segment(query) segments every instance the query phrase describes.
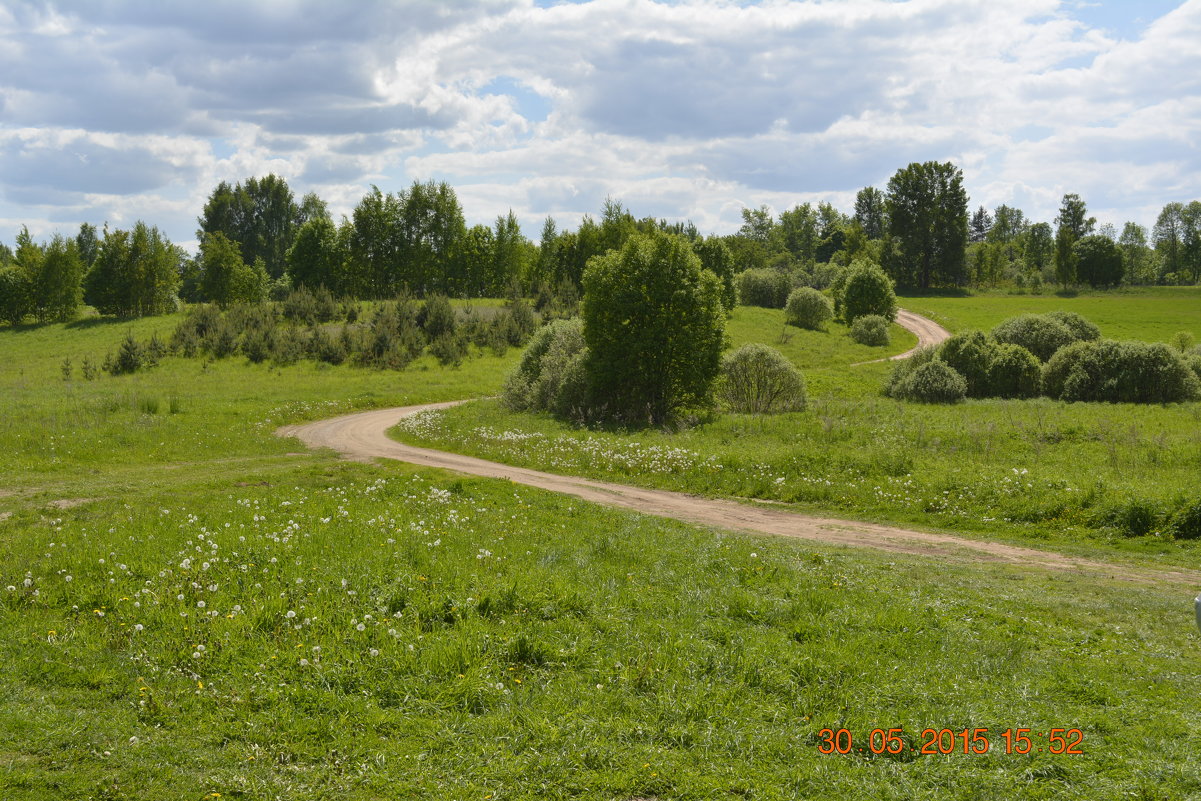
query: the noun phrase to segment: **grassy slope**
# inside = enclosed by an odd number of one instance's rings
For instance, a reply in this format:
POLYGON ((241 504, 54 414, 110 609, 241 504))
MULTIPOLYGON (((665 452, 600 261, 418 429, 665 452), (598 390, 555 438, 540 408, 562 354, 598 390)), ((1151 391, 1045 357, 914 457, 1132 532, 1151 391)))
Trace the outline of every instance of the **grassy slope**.
MULTIPOLYGON (((102 357, 130 326, 101 324, 0 333, 0 393, 5 409, 0 435, 0 517, 0 795, 7 799, 200 797, 608 798, 821 797, 946 798, 1184 797, 1199 792, 1196 638, 1180 593, 988 566, 979 568, 724 534, 602 510, 528 489, 387 465, 352 465, 272 437, 275 424, 360 407, 494 392, 513 359, 481 358, 454 372, 419 365, 401 374, 306 366, 283 369, 171 359, 144 376, 63 382, 58 369, 63 355, 102 357), (869 729, 902 726, 916 745, 923 727, 988 727, 996 744, 1005 727, 1082 727, 1084 757, 1001 754, 893 759, 819 756, 819 728, 847 726, 862 744, 869 729), (94 498, 67 509, 49 503, 94 498)), ((170 319, 135 323, 138 335, 171 330, 170 319)))

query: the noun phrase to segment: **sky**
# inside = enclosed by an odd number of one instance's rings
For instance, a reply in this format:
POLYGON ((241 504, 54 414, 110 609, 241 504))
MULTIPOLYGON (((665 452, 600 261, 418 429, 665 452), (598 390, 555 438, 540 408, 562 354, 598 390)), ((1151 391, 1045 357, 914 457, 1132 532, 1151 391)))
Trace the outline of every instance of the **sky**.
POLYGON ((737 230, 742 207, 766 205, 778 213, 799 203, 829 201, 849 213, 859 188, 885 185, 895 170, 915 161, 952 161, 962 169, 971 207, 1019 206, 1035 221, 1052 221, 1063 193, 1080 193, 1100 222, 1152 224, 1165 202, 1201 199, 1201 0, 1107 2, 1075 0, 762 0, 584 0, 414 0, 339 2, 96 0, 57 2, 0 2, 0 240, 10 244, 23 224, 38 238, 75 232, 82 221, 122 228, 144 219, 186 248, 195 248, 196 219, 216 183, 275 173, 285 178, 297 196, 315 190, 338 216, 349 213, 372 184, 394 193, 421 179, 454 185, 469 224, 488 223, 511 209, 534 240, 547 214, 569 229, 611 195, 639 216, 692 220, 704 234, 737 230))

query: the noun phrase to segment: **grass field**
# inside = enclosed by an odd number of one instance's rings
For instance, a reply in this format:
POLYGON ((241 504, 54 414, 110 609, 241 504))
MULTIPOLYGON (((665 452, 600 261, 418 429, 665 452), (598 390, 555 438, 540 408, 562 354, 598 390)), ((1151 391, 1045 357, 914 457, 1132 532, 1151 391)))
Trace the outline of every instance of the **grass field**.
POLYGON ((988 330, 1009 317, 1025 313, 1042 313, 1060 309, 1079 313, 1099 326, 1104 337, 1121 340, 1130 339, 1166 343, 1177 331, 1189 331, 1201 341, 1201 287, 1156 287, 1084 292, 1072 297, 1062 297, 1052 293, 1038 295, 980 294, 967 297, 901 297, 900 302, 903 307, 937 321, 952 331, 971 329, 988 330))
MULTIPOLYGON (((857 551, 726 533, 602 509, 530 489, 389 464, 351 464, 273 436, 276 425, 353 409, 495 393, 518 355, 483 356, 447 371, 425 358, 400 374, 303 364, 285 368, 170 358, 148 373, 85 382, 77 374, 82 355, 99 360, 129 331, 169 335, 174 318, 0 331, 0 654, 0 798, 284 798, 532 799, 537 798, 1190 798, 1201 793, 1198 638, 1186 589, 857 551), (990 753, 918 756, 924 729, 989 729, 990 753), (859 752, 876 729, 904 728, 903 754, 859 752), (1082 756, 1047 754, 1051 728, 1080 728, 1082 756), (855 737, 852 755, 820 755, 822 728, 847 728, 855 737), (1022 727, 1042 734, 1029 755, 1006 754, 1001 732, 1022 727), (76 367, 70 382, 60 372, 66 355, 76 367)), ((1019 452, 1032 484, 1134 475, 1148 494, 1196 468, 1196 406, 1133 410, 1108 406, 1112 437, 1096 440, 1103 418, 1048 404, 1039 430, 1003 403, 968 403, 943 419, 874 396, 887 365, 843 366, 864 355, 832 329, 830 334, 797 333, 780 347, 806 366, 813 411, 769 422, 730 417, 673 437, 611 433, 558 431, 546 420, 525 419, 522 430, 561 438, 596 437, 628 464, 624 480, 651 481, 649 468, 696 490, 753 490, 712 482, 646 458, 651 445, 798 461, 791 473, 857 481, 855 504, 880 480, 957 466, 952 482, 1019 452), (897 461, 898 445, 919 442, 913 462, 897 461)), ((1102 555, 1129 546, 1131 559, 1186 563, 1195 552, 1147 537, 1128 540, 1084 529, 1048 540, 1102 555)), ((800 505, 961 526, 902 497, 843 507, 835 497, 797 495, 800 505)), ((730 328, 735 341, 778 338, 782 327, 767 313, 739 311, 730 328)), ((497 409, 481 403, 461 410, 500 425, 497 409)), ((1035 509, 1052 491, 1015 488, 1035 509)), ((865 349, 868 359, 909 347, 901 336, 887 349, 865 349)), ((973 529, 1010 537, 1010 525, 973 529)))

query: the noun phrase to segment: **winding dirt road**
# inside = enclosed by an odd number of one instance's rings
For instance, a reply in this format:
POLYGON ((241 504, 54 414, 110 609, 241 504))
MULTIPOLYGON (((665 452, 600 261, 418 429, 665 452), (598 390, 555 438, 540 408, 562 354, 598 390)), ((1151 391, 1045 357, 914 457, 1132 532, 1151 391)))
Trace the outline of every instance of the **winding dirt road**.
MULTIPOLYGON (((601 505, 723 529, 796 538, 849 547, 862 547, 909 554, 930 555, 962 561, 976 561, 1037 567, 1055 571, 1075 571, 1141 583, 1201 585, 1201 573, 1182 569, 1160 569, 1111 564, 1052 552, 876 524, 798 514, 775 505, 763 505, 618 484, 512 466, 463 455, 407 445, 390 438, 387 432, 402 418, 425 411, 448 408, 468 401, 454 401, 367 411, 314 422, 283 427, 276 432, 280 436, 297 438, 311 448, 330 448, 350 459, 364 461, 383 458, 483 477, 501 479, 572 496, 601 505)), ((935 344, 948 333, 930 321, 907 312, 907 316, 930 324, 916 331, 922 344, 935 344)))
POLYGON ((920 348, 939 344, 952 336, 950 332, 934 321, 904 309, 898 309, 895 322, 918 336, 918 342, 913 348, 900 354, 889 357, 861 362, 851 365, 856 366, 887 361, 902 360, 911 356, 920 348))

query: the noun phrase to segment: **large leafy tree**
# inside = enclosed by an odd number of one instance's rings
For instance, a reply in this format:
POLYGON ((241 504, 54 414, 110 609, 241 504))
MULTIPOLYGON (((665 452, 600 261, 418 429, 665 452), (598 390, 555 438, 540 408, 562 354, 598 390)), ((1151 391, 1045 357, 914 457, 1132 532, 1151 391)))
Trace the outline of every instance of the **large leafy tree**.
POLYGON ((201 286, 204 295, 207 299, 224 307, 237 302, 256 302, 265 299, 268 278, 262 260, 258 259, 254 265, 248 265, 242 260, 237 244, 218 231, 207 236, 201 241, 199 261, 202 275, 201 286))
POLYGON ((1078 258, 1075 248, 1076 242, 1092 233, 1096 224, 1096 219, 1088 216, 1086 203, 1078 194, 1068 193, 1063 196, 1059 213, 1055 221, 1057 225, 1054 255, 1054 261, 1057 280, 1066 288, 1077 280, 1078 258))
POLYGON ((180 284, 181 252, 156 229, 139 220, 131 230, 106 230, 98 248, 96 258, 85 280, 85 299, 102 313, 123 316, 144 316, 164 313, 174 307, 175 294, 180 284))
POLYGON ((625 422, 662 424, 682 409, 708 404, 725 342, 721 281, 710 270, 705 270, 686 239, 662 233, 632 235, 620 251, 610 251, 591 260, 585 273, 583 306, 584 336, 589 348, 586 367, 595 400, 608 416, 625 422))
POLYGON ((32 284, 34 312, 40 322, 73 320, 77 315, 82 301, 82 283, 84 267, 75 241, 56 234, 43 250, 40 270, 32 284))
POLYGON ((262 178, 253 178, 233 186, 223 181, 213 190, 198 221, 200 226, 197 236, 202 240, 206 235, 219 232, 237 244, 241 258, 249 264, 261 258, 271 278, 277 278, 285 271, 287 254, 292 245, 296 230, 308 216, 320 214, 323 210, 319 200, 306 196, 304 210, 295 203, 293 194, 283 178, 270 173, 262 178))
POLYGON ((287 257, 287 271, 295 286, 304 286, 314 289, 321 286, 336 292, 344 292, 347 288, 347 281, 343 271, 347 256, 342 239, 337 228, 328 216, 318 216, 307 221, 299 228, 287 257))
POLYGON ((700 259, 703 268, 712 272, 722 281, 722 302, 728 313, 732 312, 737 303, 737 291, 733 257, 722 239, 714 235, 705 239, 701 239, 693 243, 694 250, 700 259))
POLYGON ((486 279, 486 290, 488 295, 495 297, 506 296, 511 288, 520 286, 525 272, 526 265, 531 256, 531 246, 522 233, 516 215, 510 210, 507 215, 497 217, 494 228, 493 245, 493 256, 486 279))
POLYGON ((884 192, 874 187, 866 187, 857 193, 855 204, 854 218, 862 228, 865 235, 870 239, 879 239, 883 237, 887 229, 886 198, 884 192))
POLYGON ((1073 242, 1094 232, 1096 224, 1096 218, 1087 216, 1087 207, 1085 202, 1078 194, 1071 193, 1063 195, 1061 206, 1056 222, 1060 229, 1067 229, 1073 242))
POLYGON ((821 240, 820 223, 816 209, 808 203, 804 203, 779 214, 779 224, 774 228, 775 237, 781 247, 789 253, 796 262, 804 266, 812 265, 815 261, 821 240))
POLYGON ((1111 287, 1121 283, 1124 269, 1122 252, 1113 240, 1100 234, 1094 234, 1083 237, 1075 243, 1078 279, 1086 282, 1093 287, 1111 287))
POLYGON ((956 285, 965 283, 967 278, 965 251, 968 234, 967 196, 962 185, 962 172, 950 162, 925 162, 911 164, 897 172, 889 181, 887 201, 889 232, 897 256, 888 260, 894 272, 892 277, 900 284, 928 288, 935 285, 956 285))
POLYGON ((447 183, 415 182, 408 190, 394 194, 384 194, 375 186, 357 205, 352 214, 353 233, 350 239, 350 258, 355 285, 359 293, 372 297, 392 296, 405 287, 419 293, 452 292, 459 279, 456 275, 461 241, 466 232, 462 211, 453 189, 447 183))
POLYGON ((1182 231, 1183 267, 1193 283, 1197 283, 1201 278, 1201 201, 1192 201, 1184 207, 1181 215, 1182 231))
POLYGON ((1159 258, 1161 271, 1164 275, 1181 273, 1183 266, 1183 253, 1184 223, 1183 219, 1184 203, 1172 202, 1165 205, 1159 215, 1153 229, 1153 239, 1156 252, 1159 258))
POLYGON ((1027 265, 1034 270, 1041 271, 1050 264, 1055 245, 1053 229, 1049 223, 1041 222, 1030 226, 1025 235, 1024 253, 1027 265))
POLYGON ((1126 222, 1118 242, 1126 268, 1125 275, 1127 282, 1134 284, 1145 284, 1154 283, 1155 277, 1153 269, 1152 254, 1149 244, 1146 227, 1134 222, 1126 222))

